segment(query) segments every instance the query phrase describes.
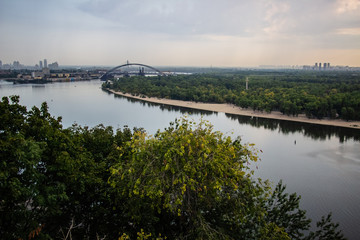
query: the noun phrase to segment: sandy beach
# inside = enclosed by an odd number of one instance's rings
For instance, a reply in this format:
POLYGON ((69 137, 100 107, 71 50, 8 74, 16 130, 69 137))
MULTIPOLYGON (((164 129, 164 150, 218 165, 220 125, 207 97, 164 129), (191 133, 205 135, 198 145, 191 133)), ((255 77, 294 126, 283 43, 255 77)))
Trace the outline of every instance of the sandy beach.
POLYGON ((146 97, 134 96, 128 93, 117 92, 111 89, 107 89, 108 91, 118 95, 133 99, 154 103, 188 108, 209 111, 218 112, 222 112, 230 114, 256 117, 283 120, 316 124, 352 128, 356 129, 360 129, 360 121, 346 121, 342 120, 322 119, 310 119, 305 116, 305 114, 302 114, 296 117, 284 115, 280 112, 274 112, 269 113, 257 111, 254 111, 250 109, 243 109, 234 105, 228 104, 205 103, 197 102, 186 101, 166 99, 162 99, 150 97, 146 97))

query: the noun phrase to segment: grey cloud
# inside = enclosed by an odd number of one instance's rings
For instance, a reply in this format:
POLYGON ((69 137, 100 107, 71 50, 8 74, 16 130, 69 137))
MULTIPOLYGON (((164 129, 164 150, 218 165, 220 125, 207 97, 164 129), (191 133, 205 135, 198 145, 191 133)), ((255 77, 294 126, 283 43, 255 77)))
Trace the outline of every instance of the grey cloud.
POLYGON ((287 2, 289 5, 289 10, 280 17, 281 18, 288 23, 286 28, 283 31, 288 34, 305 35, 305 36, 312 35, 328 34, 334 32, 335 29, 340 28, 354 26, 352 27, 359 26, 360 22, 360 11, 343 14, 337 14, 337 0, 322 0, 312 1, 310 0, 294 1, 273 0, 273 2, 287 2))
POLYGON ((139 0, 105 0, 101 1, 87 0, 78 6, 81 11, 111 22, 119 31, 142 32, 152 32, 178 36, 182 35, 191 36, 202 34, 240 36, 257 36, 263 34, 264 30, 273 31, 279 34, 288 35, 300 35, 309 36, 334 32, 334 29, 352 26, 359 26, 359 11, 336 16, 336 6, 337 0, 319 0, 315 1, 309 0, 296 1, 290 0, 261 0, 257 1, 243 0, 217 0, 213 1, 203 0, 155 0, 151 1, 139 0))
POLYGON ((249 31, 259 27, 261 22, 261 12, 254 1, 236 1, 232 0, 222 1, 212 1, 198 0, 192 1, 188 0, 176 1, 142 1, 138 0, 134 1, 123 1, 107 0, 99 2, 91 0, 80 5, 79 8, 86 13, 92 14, 98 17, 104 18, 116 23, 122 28, 126 30, 141 31, 152 31, 170 34, 214 34, 237 35, 245 35, 249 31))

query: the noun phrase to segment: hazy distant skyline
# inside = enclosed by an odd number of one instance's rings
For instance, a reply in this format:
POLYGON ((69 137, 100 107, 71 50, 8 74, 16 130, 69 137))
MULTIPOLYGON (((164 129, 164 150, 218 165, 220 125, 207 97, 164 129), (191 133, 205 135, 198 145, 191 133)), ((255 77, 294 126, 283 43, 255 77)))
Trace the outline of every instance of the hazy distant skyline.
POLYGON ((11 63, 16 60, 27 65, 33 65, 46 58, 50 62, 58 61, 60 65, 118 65, 127 61, 146 63, 152 65, 242 67, 264 65, 311 65, 317 62, 329 62, 334 65, 360 66, 360 0, 186 0, 31 0, 0 0, 0 59, 3 63, 11 63))

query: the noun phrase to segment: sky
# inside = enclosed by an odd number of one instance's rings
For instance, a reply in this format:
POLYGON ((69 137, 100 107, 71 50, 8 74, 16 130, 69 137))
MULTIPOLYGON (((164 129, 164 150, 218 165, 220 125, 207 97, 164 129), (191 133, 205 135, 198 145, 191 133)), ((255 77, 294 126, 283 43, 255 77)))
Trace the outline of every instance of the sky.
POLYGON ((25 65, 33 65, 46 58, 49 64, 56 61, 61 65, 98 65, 115 66, 130 61, 156 66, 186 66, 247 67, 263 65, 312 65, 316 62, 329 62, 332 66, 337 65, 360 66, 360 0, 144 0, 0 0, 0 59, 3 63, 11 63, 16 60, 25 65))

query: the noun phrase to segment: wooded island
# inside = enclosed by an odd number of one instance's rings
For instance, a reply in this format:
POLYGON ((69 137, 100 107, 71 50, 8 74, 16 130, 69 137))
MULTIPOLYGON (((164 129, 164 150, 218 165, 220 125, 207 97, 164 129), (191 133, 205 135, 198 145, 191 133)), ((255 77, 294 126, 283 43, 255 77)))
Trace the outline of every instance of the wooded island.
POLYGON ((142 96, 210 103, 228 103, 246 109, 268 112, 279 111, 285 115, 296 116, 300 114, 306 114, 307 118, 328 119, 360 120, 360 74, 356 72, 315 72, 293 71, 276 72, 254 71, 242 71, 237 73, 219 73, 163 76, 147 77, 140 76, 126 77, 104 83, 103 87, 112 89, 119 92, 129 93, 135 96, 142 96), (248 89, 245 85, 248 80, 248 89))

